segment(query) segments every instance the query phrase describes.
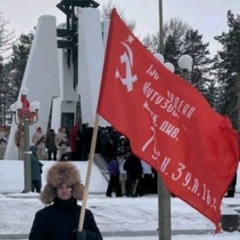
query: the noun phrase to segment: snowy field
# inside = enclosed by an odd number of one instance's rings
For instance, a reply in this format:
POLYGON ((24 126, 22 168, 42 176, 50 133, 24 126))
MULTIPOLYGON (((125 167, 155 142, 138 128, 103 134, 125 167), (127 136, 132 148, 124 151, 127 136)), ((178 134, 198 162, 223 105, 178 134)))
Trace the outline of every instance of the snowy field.
MULTIPOLYGON (((158 195, 153 195, 145 196, 137 198, 114 198, 116 197, 109 198, 105 197, 105 192, 107 187, 107 183, 98 168, 94 165, 90 184, 89 195, 87 202, 87 206, 93 212, 101 232, 106 233, 137 231, 156 231, 158 227, 158 195)), ((36 211, 44 207, 38 198, 38 193, 29 193, 25 194, 21 193, 23 189, 23 161, 4 161, 0 160, 0 239, 2 234, 28 234, 36 211)), ((178 198, 171 198, 171 222, 173 231, 194 230, 198 231, 203 230, 207 230, 213 233, 215 228, 213 223, 178 198)), ((235 240, 240 239, 240 233, 236 232, 230 233, 224 232, 213 236, 213 234, 202 235, 173 235, 172 240, 210 240, 208 239, 235 240)), ((237 188, 238 193, 235 198, 224 198, 222 209, 226 212, 225 205, 229 204, 234 205, 240 205, 240 182, 238 179, 237 188)), ((134 237, 103 237, 107 240, 133 240, 137 239, 142 240, 158 240, 158 235, 154 236, 134 237)), ((87 166, 88 162, 74 162, 80 171, 83 184, 85 181, 87 166)), ((43 172, 43 185, 45 185, 45 177, 48 169, 55 162, 47 161, 42 161, 44 165, 43 172)))

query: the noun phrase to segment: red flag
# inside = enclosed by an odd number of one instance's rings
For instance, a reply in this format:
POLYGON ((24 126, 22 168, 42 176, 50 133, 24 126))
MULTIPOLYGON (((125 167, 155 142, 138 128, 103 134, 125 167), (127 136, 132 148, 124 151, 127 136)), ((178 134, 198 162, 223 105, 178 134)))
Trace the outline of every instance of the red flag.
POLYGON ((184 80, 169 71, 150 53, 143 46, 122 21, 114 9, 111 20, 101 86, 97 112, 115 128, 130 139, 132 151, 140 158, 144 160, 157 170, 169 191, 189 204, 213 221, 216 226, 216 232, 220 231, 220 207, 222 199, 237 169, 238 161, 238 154, 237 135, 228 119, 216 113, 198 91, 184 80))

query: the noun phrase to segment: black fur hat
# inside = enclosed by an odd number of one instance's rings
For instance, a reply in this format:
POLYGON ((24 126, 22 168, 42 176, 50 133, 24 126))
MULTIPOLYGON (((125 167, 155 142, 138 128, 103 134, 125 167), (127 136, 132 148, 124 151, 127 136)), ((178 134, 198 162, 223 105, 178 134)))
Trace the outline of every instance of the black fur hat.
POLYGON ((75 198, 78 200, 83 200, 84 186, 80 181, 80 174, 76 166, 69 162, 56 162, 49 170, 47 176, 47 183, 42 192, 41 193, 40 197, 41 201, 45 204, 49 204, 53 201, 56 196, 56 192, 57 188, 64 184, 68 185, 68 186, 72 187, 72 192, 73 198, 75 198))

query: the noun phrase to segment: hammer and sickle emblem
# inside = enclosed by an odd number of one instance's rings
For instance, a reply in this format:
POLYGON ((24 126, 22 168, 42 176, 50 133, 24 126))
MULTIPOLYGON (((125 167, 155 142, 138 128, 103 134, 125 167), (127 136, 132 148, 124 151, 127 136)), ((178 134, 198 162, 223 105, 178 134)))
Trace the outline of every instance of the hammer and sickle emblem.
POLYGON ((122 43, 125 47, 127 51, 126 53, 126 51, 122 54, 120 58, 122 63, 126 65, 126 77, 124 78, 121 76, 119 71, 117 68, 116 71, 115 76, 121 80, 123 84, 127 86, 127 91, 129 92, 133 90, 133 82, 134 82, 138 79, 137 76, 132 74, 133 58, 133 54, 131 49, 128 45, 123 42, 122 43))

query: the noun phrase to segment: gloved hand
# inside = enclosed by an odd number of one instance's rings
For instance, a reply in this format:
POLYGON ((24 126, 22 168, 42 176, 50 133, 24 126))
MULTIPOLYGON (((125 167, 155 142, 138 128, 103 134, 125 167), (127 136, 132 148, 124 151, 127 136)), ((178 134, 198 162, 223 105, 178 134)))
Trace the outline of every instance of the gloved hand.
POLYGON ((86 240, 86 233, 83 229, 80 233, 80 231, 77 232, 77 240, 86 240))
POLYGON ((77 230, 79 229, 74 229, 72 233, 72 235, 71 240, 86 240, 86 232, 84 230, 80 231, 77 230))

